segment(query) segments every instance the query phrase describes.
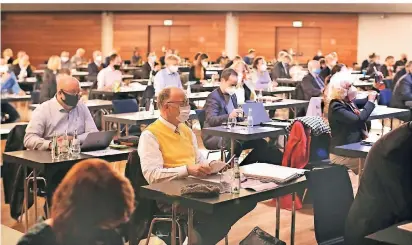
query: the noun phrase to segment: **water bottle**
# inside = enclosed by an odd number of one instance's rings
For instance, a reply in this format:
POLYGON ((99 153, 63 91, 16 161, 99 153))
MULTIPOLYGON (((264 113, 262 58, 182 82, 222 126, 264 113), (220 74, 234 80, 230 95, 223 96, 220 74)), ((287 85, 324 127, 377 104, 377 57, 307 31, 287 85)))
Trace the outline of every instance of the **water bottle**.
POLYGON ((69 157, 69 143, 67 130, 66 130, 60 147, 60 151, 59 154, 60 158, 64 159, 68 159, 69 157))
POLYGON ((187 95, 188 97, 191 93, 191 87, 190 82, 188 82, 187 91, 187 95))
POLYGON ((52 142, 51 147, 51 157, 53 161, 56 160, 58 160, 59 157, 58 148, 57 135, 56 130, 53 134, 52 142))
POLYGON ((247 121, 247 125, 248 129, 253 128, 253 119, 252 112, 252 108, 249 108, 248 112, 247 121))
POLYGON ((80 155, 81 150, 80 141, 78 138, 77 130, 75 130, 71 145, 71 156, 74 158, 78 158, 80 155))
POLYGON ((233 172, 234 177, 233 178, 233 182, 231 186, 232 187, 231 190, 232 194, 238 194, 240 193, 241 183, 240 175, 239 160, 236 156, 234 159, 233 172))
POLYGON ((152 99, 150 99, 150 103, 149 110, 150 115, 154 115, 154 100, 152 99))

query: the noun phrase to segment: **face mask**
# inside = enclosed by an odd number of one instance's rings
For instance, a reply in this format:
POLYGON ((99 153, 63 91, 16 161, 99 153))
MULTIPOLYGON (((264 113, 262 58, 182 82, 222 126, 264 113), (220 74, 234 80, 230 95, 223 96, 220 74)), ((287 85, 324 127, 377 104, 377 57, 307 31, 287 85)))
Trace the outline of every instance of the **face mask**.
POLYGON ((206 61, 202 61, 201 63, 204 68, 206 68, 208 66, 208 62, 206 61))
POLYGON ((266 64, 262 64, 260 67, 260 71, 266 71, 267 69, 267 65, 266 64))
POLYGON ((315 73, 313 74, 319 75, 321 71, 321 69, 319 68, 315 69, 312 69, 312 73, 315 73))
POLYGON ((4 73, 8 71, 8 65, 1 65, 0 68, 0 73, 4 73))
POLYGON ((102 56, 96 56, 95 61, 99 63, 102 61, 102 56))
POLYGON ((347 98, 348 96, 349 101, 354 101, 352 100, 356 99, 357 93, 357 89, 355 87, 351 86, 348 91, 347 94, 347 98))
POLYGON ((182 106, 184 107, 179 107, 179 117, 178 115, 177 120, 182 123, 183 123, 189 119, 190 113, 190 106, 182 106))
POLYGON ((64 101, 62 98, 62 100, 67 106, 76 107, 78 103, 79 99, 79 96, 77 95, 71 95, 67 93, 65 93, 62 89, 61 91, 63 94, 65 98, 64 101))
POLYGON ((114 69, 116 70, 120 70, 120 65, 114 65, 114 69))
POLYGON ((236 89, 235 87, 227 87, 225 90, 225 92, 231 96, 235 93, 236 89))
POLYGON ((176 73, 178 70, 178 66, 172 65, 168 67, 168 68, 171 73, 176 73))
POLYGON ((67 57, 61 57, 61 61, 64 63, 68 61, 70 59, 67 57))

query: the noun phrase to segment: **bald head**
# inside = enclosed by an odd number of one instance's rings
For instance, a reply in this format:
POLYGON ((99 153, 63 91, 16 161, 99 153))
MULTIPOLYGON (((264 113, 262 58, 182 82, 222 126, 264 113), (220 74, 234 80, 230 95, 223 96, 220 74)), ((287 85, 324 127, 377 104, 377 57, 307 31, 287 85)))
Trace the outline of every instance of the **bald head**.
POLYGON ((80 91, 80 85, 79 81, 75 78, 66 74, 59 74, 56 79, 57 81, 57 91, 63 90, 73 94, 81 92, 80 91))
POLYGON ((308 70, 311 71, 315 69, 321 68, 320 67, 320 62, 316 60, 312 60, 308 62, 308 70))
POLYGON ((157 99, 160 111, 161 110, 166 108, 166 104, 171 101, 182 101, 186 100, 186 96, 183 90, 179 88, 175 87, 170 87, 168 88, 162 89, 158 95, 158 99, 157 99))

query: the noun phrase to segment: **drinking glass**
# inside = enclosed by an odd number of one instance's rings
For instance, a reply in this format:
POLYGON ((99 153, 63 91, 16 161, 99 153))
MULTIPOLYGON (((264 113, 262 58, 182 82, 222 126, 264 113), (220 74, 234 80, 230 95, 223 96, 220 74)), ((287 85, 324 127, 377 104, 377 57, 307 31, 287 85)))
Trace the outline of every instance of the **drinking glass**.
POLYGON ((231 193, 231 186, 233 182, 233 170, 231 169, 229 169, 223 172, 219 173, 220 177, 220 181, 221 191, 219 192, 224 193, 231 193))
POLYGON ((78 158, 80 155, 81 151, 80 140, 78 139, 76 140, 72 140, 71 149, 71 156, 74 158, 78 158))
POLYGON ((57 141, 58 143, 58 158, 61 159, 67 159, 69 158, 69 154, 70 148, 69 141, 67 140, 62 139, 57 141))
POLYGON ((230 130, 236 126, 237 120, 236 118, 228 118, 227 126, 229 130, 230 130))

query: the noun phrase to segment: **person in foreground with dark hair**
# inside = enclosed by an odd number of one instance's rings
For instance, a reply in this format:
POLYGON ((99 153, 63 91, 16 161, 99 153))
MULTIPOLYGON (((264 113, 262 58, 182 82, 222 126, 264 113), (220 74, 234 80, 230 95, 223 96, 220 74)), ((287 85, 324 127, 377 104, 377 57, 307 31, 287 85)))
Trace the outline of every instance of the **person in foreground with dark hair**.
POLYGON ((94 244, 105 245, 123 245, 123 239, 116 229, 123 223, 127 222, 130 215, 134 209, 134 192, 130 182, 111 167, 108 162, 98 159, 88 159, 80 162, 73 166, 64 178, 58 187, 53 197, 53 206, 51 210, 51 218, 32 227, 19 241, 17 245, 90 245, 94 244))
POLYGON ((408 122, 387 134, 374 144, 367 156, 365 166, 356 197, 351 207, 346 221, 345 234, 345 244, 356 245, 377 245, 382 243, 364 238, 373 233, 404 221, 412 221, 412 123, 408 122))

